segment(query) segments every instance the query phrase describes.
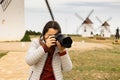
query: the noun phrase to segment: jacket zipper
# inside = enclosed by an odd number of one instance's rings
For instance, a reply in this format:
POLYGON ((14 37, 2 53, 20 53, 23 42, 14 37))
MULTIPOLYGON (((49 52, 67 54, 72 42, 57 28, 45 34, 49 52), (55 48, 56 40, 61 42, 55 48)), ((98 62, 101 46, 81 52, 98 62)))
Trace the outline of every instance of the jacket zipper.
POLYGON ((28 80, 30 80, 32 76, 33 72, 34 71, 32 71, 28 80))

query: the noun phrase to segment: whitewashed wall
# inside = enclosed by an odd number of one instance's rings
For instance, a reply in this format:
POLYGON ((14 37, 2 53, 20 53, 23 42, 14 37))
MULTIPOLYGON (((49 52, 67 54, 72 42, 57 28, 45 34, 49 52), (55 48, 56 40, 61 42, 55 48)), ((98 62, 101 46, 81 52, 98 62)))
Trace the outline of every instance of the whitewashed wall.
POLYGON ((108 31, 111 29, 109 29, 110 27, 111 26, 107 26, 109 30, 106 29, 103 25, 101 29, 102 31, 103 29, 103 34, 102 32, 101 37, 108 38, 112 37, 111 36, 111 32, 108 31), (104 36, 103 37, 103 35, 104 35, 104 36))
POLYGON ((81 32, 82 37, 93 37, 94 35, 94 29, 92 24, 83 24, 82 27, 82 34, 81 32), (84 28, 86 27, 86 32, 84 32, 84 28), (91 32, 93 32, 93 35, 91 35, 91 32))
POLYGON ((0 4, 0 41, 17 41, 22 40, 20 39, 24 36, 25 30, 25 23, 24 19, 25 21, 24 16, 24 0, 12 0, 11 2, 5 11, 2 10, 2 6, 0 4))

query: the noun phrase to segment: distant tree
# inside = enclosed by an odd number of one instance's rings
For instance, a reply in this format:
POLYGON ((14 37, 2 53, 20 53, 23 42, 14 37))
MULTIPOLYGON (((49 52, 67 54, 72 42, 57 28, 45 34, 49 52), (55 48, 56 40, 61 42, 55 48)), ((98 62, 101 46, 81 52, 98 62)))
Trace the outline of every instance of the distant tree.
POLYGON ((24 42, 31 41, 29 34, 28 30, 27 32, 26 30, 24 37, 20 40, 24 42))
POLYGON ((26 33, 27 31, 27 34, 32 35, 40 35, 42 33, 38 32, 37 32, 29 30, 29 32, 27 29, 26 33))

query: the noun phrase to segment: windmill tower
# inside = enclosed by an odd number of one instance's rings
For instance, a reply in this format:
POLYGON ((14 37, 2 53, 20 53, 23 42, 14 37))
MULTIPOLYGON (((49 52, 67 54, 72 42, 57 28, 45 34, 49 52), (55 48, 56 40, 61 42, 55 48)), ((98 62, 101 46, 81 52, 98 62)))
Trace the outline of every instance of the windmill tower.
POLYGON ((75 15, 80 19, 83 21, 81 25, 78 27, 76 32, 78 33, 81 27, 82 32, 81 33, 82 37, 93 37, 94 28, 93 27, 93 23, 89 18, 93 12, 95 10, 91 10, 91 11, 85 19, 84 19, 76 13, 75 15))
POLYGON ((96 18, 101 24, 100 28, 99 26, 100 30, 100 36, 104 38, 110 38, 111 36, 110 26, 108 22, 110 19, 111 21, 111 17, 105 21, 103 23, 97 16, 96 18))
POLYGON ((24 19, 24 0, 0 0, 0 41, 17 41, 21 40, 21 39, 24 35, 25 31, 25 27, 23 26, 25 26, 24 19))

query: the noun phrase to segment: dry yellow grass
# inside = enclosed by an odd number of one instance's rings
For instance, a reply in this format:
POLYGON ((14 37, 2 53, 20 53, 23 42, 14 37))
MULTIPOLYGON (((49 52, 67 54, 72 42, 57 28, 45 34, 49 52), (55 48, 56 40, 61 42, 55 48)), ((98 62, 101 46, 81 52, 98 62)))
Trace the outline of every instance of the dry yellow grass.
MULTIPOLYGON (((73 63, 73 69, 72 71, 68 73, 64 73, 65 79, 66 80, 116 80, 120 79, 118 78, 120 74, 119 71, 119 66, 118 68, 119 63, 120 59, 119 61, 120 54, 119 56, 119 48, 117 47, 120 47, 119 45, 115 45, 111 44, 110 39, 108 43, 104 42, 103 43, 105 44, 100 44, 103 42, 101 41, 96 41, 96 43, 94 43, 94 41, 89 42, 91 41, 90 40, 84 39, 79 39, 81 40, 77 40, 77 42, 73 42, 72 48, 68 49, 70 53, 71 58, 73 63), (102 68, 97 66, 99 66, 100 65, 98 64, 101 64, 103 71, 100 71, 98 70, 102 68), (110 62, 108 66, 105 64, 108 64, 107 61, 110 62), (108 67, 112 65, 113 69, 108 67), (118 67, 114 67, 113 65, 117 66, 118 67), (114 50, 112 49, 117 48, 114 50), (105 65, 106 67, 103 66, 105 65), (114 78, 116 79, 111 79, 114 78), (114 62, 111 62, 112 61, 114 62)), ((26 80, 26 79, 28 75, 29 66, 25 63, 25 59, 24 59, 28 48, 30 44, 30 42, 3 42, 1 43, 0 44, 0 51, 10 51, 5 56, 0 59, 0 80, 26 80)))

